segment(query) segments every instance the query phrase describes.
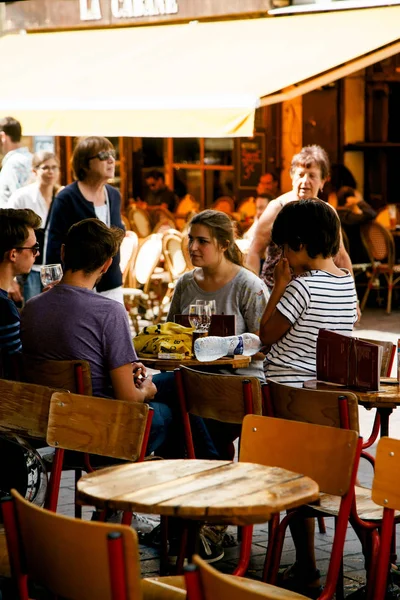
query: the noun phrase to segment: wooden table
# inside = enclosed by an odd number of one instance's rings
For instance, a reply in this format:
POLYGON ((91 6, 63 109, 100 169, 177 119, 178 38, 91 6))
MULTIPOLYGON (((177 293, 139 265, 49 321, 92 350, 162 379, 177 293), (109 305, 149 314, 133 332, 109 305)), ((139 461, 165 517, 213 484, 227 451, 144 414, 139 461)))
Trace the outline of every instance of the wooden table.
POLYGON ((246 525, 267 522, 271 514, 317 500, 319 493, 318 484, 308 477, 279 468, 241 462, 180 459, 126 464, 107 468, 85 475, 80 479, 77 485, 79 500, 97 507, 184 518, 190 520, 246 525))
POLYGON ((235 369, 248 367, 252 358, 248 356, 237 356, 231 357, 224 357, 218 360, 201 362, 194 358, 188 359, 167 359, 149 358, 138 356, 138 360, 144 364, 144 366, 157 370, 164 371, 171 371, 177 368, 181 365, 191 367, 212 366, 216 368, 225 367, 227 366, 235 369))
POLYGON ((343 386, 336 385, 316 380, 310 380, 304 383, 304 387, 309 389, 332 390, 338 391, 342 390, 343 392, 350 391, 354 393, 358 399, 358 403, 368 409, 376 408, 381 420, 381 428, 380 432, 382 437, 389 435, 389 418, 394 409, 400 406, 400 386, 398 381, 394 378, 388 378, 386 377, 381 380, 380 390, 375 392, 366 392, 355 390, 348 390, 343 386))

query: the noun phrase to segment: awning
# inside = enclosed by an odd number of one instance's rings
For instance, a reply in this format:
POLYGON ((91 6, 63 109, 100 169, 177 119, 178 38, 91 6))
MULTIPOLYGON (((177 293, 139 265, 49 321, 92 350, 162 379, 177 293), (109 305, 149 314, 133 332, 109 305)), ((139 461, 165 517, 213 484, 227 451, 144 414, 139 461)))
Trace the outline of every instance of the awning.
POLYGON ((137 136, 158 137, 216 137, 252 135, 255 107, 299 95, 400 51, 400 5, 348 11, 230 21, 159 26, 12 35, 0 38, 0 115, 10 114, 21 120, 25 134, 137 136))

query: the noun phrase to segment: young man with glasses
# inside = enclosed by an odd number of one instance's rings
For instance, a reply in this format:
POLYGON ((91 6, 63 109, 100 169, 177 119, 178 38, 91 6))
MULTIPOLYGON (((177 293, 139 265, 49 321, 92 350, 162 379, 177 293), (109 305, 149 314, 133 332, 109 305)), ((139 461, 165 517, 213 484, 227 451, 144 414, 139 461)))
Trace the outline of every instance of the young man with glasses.
POLYGON ((41 218, 30 209, 0 209, 0 229, 1 233, 0 240, 0 348, 3 361, 3 376, 10 376, 12 356, 21 350, 20 331, 20 316, 17 308, 12 300, 8 296, 8 291, 17 275, 29 274, 39 250, 36 238, 35 231, 41 224, 41 218))
POLYGON ((147 173, 145 178, 147 187, 149 188, 149 192, 146 196, 145 202, 151 207, 155 207, 159 206, 168 209, 172 214, 175 210, 176 206, 176 194, 168 188, 165 184, 164 174, 160 170, 153 169, 147 173))

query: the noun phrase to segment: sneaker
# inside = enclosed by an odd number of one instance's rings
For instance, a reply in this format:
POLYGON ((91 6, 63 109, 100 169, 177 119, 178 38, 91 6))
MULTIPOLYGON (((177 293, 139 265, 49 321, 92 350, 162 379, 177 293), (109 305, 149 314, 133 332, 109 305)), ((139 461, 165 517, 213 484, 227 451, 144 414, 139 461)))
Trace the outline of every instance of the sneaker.
MULTIPOLYGON (((207 526, 203 526, 200 531, 199 538, 199 548, 198 553, 204 561, 210 564, 219 561, 224 557, 224 552, 221 543, 215 543, 207 537, 207 526)), ((176 539, 172 539, 169 544, 168 561, 170 565, 174 566, 176 563, 180 549, 180 540, 176 539)), ((184 560, 184 566, 188 563, 187 559, 184 560)))
POLYGON ((222 547, 222 543, 215 543, 207 537, 207 532, 203 532, 203 528, 202 528, 199 535, 200 539, 200 543, 199 554, 202 559, 206 562, 210 564, 216 562, 220 560, 224 557, 224 550, 222 547))

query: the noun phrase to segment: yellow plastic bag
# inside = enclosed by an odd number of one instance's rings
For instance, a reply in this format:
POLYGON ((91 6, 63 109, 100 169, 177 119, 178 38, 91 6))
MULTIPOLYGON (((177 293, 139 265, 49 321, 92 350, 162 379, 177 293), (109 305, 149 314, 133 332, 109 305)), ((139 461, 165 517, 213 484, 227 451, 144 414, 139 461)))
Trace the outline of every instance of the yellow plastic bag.
POLYGON ((192 354, 192 335, 194 328, 187 327, 171 322, 149 326, 140 331, 133 341, 137 354, 145 358, 157 357, 159 353, 164 353, 183 354, 189 358, 192 354))

